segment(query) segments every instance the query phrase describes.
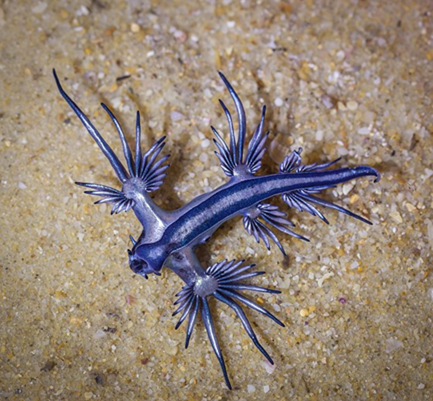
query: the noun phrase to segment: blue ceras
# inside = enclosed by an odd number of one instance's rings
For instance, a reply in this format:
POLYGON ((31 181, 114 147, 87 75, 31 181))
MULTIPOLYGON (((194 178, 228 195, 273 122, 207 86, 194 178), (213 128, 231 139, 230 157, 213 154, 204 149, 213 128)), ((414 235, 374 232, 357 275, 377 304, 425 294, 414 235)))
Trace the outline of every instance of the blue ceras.
POLYGON ((220 134, 212 127, 215 137, 216 153, 223 171, 229 178, 225 184, 211 192, 201 195, 179 209, 171 211, 160 209, 148 194, 158 189, 163 182, 168 166, 165 162, 169 156, 159 157, 165 143, 165 136, 160 139, 144 154, 141 149, 140 115, 137 111, 135 157, 128 145, 121 127, 114 115, 106 105, 102 104, 118 131, 126 161, 127 169, 86 116, 64 91, 54 70, 53 71, 58 89, 110 162, 122 186, 121 190, 98 184, 77 182, 77 184, 89 188, 85 193, 101 197, 96 203, 111 203, 113 214, 132 209, 144 228, 137 241, 131 237, 133 245, 132 250, 128 250, 130 267, 136 273, 146 278, 152 273, 159 275, 163 265, 178 275, 186 284, 178 294, 175 304, 179 305, 173 315, 181 313, 176 329, 188 318, 186 341, 187 348, 198 314, 201 314, 211 344, 220 364, 227 386, 232 389, 218 342, 207 298, 212 296, 231 307, 239 318, 252 341, 272 365, 272 359, 260 344, 244 311, 241 304, 265 315, 284 328, 284 324, 268 311, 242 294, 245 291, 275 293, 279 291, 248 284, 245 280, 265 273, 251 270, 255 265, 245 265, 243 260, 222 261, 205 269, 197 258, 194 250, 197 245, 208 240, 225 221, 242 215, 245 228, 258 242, 262 239, 268 249, 272 240, 285 253, 282 245, 271 228, 304 240, 308 240, 292 230, 294 225, 278 207, 265 202, 275 196, 280 196, 287 205, 301 211, 306 211, 328 223, 316 205, 328 207, 370 224, 367 220, 339 206, 314 196, 321 191, 360 177, 373 176, 376 183, 381 177, 373 167, 361 166, 328 170, 339 160, 323 164, 302 165, 301 148, 286 157, 276 174, 257 176, 265 150, 268 133, 263 133, 265 106, 260 121, 245 150, 246 126, 245 112, 239 97, 223 74, 219 73, 234 102, 238 120, 238 132, 236 136, 232 116, 224 103, 219 101, 228 120, 230 141, 226 143, 220 134))

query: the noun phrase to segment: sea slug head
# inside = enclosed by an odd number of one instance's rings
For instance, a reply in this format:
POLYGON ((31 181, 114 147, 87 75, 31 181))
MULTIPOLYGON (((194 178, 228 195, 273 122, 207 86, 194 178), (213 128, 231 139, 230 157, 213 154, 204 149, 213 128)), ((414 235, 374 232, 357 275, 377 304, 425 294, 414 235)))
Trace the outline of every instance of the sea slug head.
POLYGON ((147 279, 149 274, 155 273, 153 274, 159 275, 165 261, 168 256, 163 247, 153 244, 137 244, 132 250, 128 250, 129 262, 130 267, 133 272, 142 276, 147 279))

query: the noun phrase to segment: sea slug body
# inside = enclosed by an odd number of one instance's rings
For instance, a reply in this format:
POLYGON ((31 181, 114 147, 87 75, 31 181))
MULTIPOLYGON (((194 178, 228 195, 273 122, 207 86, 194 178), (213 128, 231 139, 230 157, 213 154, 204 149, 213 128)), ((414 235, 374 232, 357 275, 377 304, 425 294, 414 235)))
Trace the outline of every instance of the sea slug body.
POLYGON ((231 114, 223 102, 219 101, 227 118, 229 129, 229 143, 225 142, 221 135, 211 126, 215 137, 216 155, 228 180, 224 185, 198 197, 179 209, 172 211, 163 210, 153 201, 149 194, 161 186, 166 175, 168 155, 160 157, 165 144, 165 137, 160 138, 150 149, 143 153, 141 147, 141 135, 140 116, 137 111, 135 154, 131 151, 119 122, 108 107, 102 104, 118 131, 126 161, 125 167, 88 118, 64 91, 54 70, 54 77, 60 93, 78 117, 111 164, 122 186, 121 190, 99 184, 76 182, 89 189, 84 193, 100 197, 95 203, 109 203, 113 205, 111 214, 132 209, 143 228, 137 240, 131 237, 132 249, 128 250, 130 266, 133 272, 147 278, 152 273, 159 275, 162 268, 167 267, 179 276, 185 283, 175 303, 178 307, 172 315, 181 314, 176 329, 187 319, 186 348, 189 343, 197 317, 200 312, 212 347, 219 362, 227 387, 232 389, 217 337, 207 298, 212 296, 231 307, 239 318, 252 341, 272 365, 272 359, 259 342, 241 304, 267 316, 282 327, 283 323, 271 313, 241 293, 248 291, 270 293, 279 293, 279 291, 250 284, 245 280, 265 273, 251 270, 255 265, 245 265, 244 261, 224 260, 207 268, 203 267, 195 253, 195 246, 207 241, 224 222, 237 216, 242 216, 245 229, 259 243, 261 239, 269 250, 272 240, 285 255, 284 248, 271 228, 303 240, 307 239, 293 231, 294 225, 278 207, 266 202, 274 196, 280 196, 287 205, 300 211, 305 211, 329 223, 317 205, 334 209, 370 225, 370 222, 344 208, 315 196, 321 191, 360 177, 373 176, 376 183, 381 177, 374 168, 367 166, 348 168, 330 169, 338 160, 323 164, 302 165, 301 147, 286 157, 275 174, 258 176, 268 134, 263 132, 266 108, 264 106, 260 121, 246 147, 246 118, 242 103, 235 91, 223 74, 219 73, 234 102, 238 120, 238 131, 236 136, 231 114))

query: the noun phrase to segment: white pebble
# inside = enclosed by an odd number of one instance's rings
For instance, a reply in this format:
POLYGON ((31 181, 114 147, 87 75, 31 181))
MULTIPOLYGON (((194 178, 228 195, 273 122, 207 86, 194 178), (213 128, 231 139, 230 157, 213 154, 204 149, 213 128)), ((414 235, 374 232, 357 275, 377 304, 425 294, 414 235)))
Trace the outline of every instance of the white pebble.
POLYGON ((283 105, 283 101, 282 99, 278 97, 278 98, 275 99, 274 103, 277 107, 281 107, 283 105))
POLYGON ((210 143, 211 143, 209 139, 204 139, 201 143, 201 147, 204 148, 205 148, 209 147, 210 143))
POLYGON ((180 30, 176 30, 173 35, 177 42, 181 43, 185 42, 187 37, 186 33, 180 30))
POLYGON ((340 157, 341 156, 345 156, 349 153, 348 149, 344 148, 345 147, 341 147, 337 149, 337 151, 340 157))
POLYGON ((131 31, 134 33, 138 33, 140 30, 140 26, 136 23, 132 23, 130 27, 131 31))
POLYGON ((207 163, 208 161, 208 154, 204 152, 199 156, 199 160, 203 163, 207 163))
POLYGON ((368 135, 370 132, 370 127, 363 127, 358 130, 358 134, 363 135, 368 135))
POLYGON ((103 329, 98 329, 95 333, 93 337, 96 339, 99 339, 107 336, 107 333, 102 330, 103 329))
POLYGON ((425 175, 422 178, 425 180, 429 179, 433 174, 433 170, 429 169, 430 168, 425 168, 424 173, 425 171, 425 175))
POLYGON ((352 183, 347 183, 345 184, 344 184, 342 188, 343 190, 343 194, 346 195, 354 188, 354 184, 352 183))
POLYGON ((253 385, 248 385, 247 388, 248 393, 252 393, 255 392, 255 386, 253 385))
POLYGON ((336 56, 337 60, 342 61, 345 57, 345 52, 343 50, 339 50, 336 54, 336 56))
POLYGON ((355 111, 358 107, 358 103, 356 101, 352 101, 352 100, 348 102, 347 102, 346 106, 348 110, 355 111))
POLYGON ((268 393, 270 388, 268 385, 265 385, 263 388, 264 393, 268 393))
POLYGON ((318 286, 321 287, 323 286, 323 282, 329 279, 334 276, 334 273, 330 272, 325 274, 321 277, 322 278, 317 279, 318 286))
POLYGON ((204 91, 204 93, 205 97, 210 98, 212 98, 213 94, 212 96, 212 93, 209 88, 206 88, 204 91))
POLYGON ((184 115, 181 113, 177 111, 172 111, 171 114, 171 119, 174 121, 178 121, 184 119, 184 115))
POLYGON ((84 6, 81 6, 79 10, 77 11, 77 15, 80 16, 82 15, 87 16, 91 13, 90 12, 88 8, 84 6))
POLYGON ((27 187, 23 182, 19 182, 18 184, 18 188, 21 189, 26 189, 27 187))
POLYGON ((334 107, 334 103, 331 97, 327 95, 323 95, 321 98, 322 102, 327 109, 332 109, 334 107))

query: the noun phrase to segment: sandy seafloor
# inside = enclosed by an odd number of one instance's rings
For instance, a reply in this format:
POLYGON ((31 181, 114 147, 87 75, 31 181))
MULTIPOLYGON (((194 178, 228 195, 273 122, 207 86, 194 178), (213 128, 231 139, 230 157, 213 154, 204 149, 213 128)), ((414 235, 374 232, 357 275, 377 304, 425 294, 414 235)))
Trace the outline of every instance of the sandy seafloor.
MULTIPOLYGON (((0 145, 1 152, 0 349, 0 399, 15 400, 163 399, 182 400, 433 400, 433 293, 432 270, 433 220, 432 210, 433 156, 432 132, 433 46, 432 1, 202 1, 5 1, 0 5, 0 145), (247 312, 260 339, 276 362, 273 370, 250 341, 231 309, 211 301, 220 341, 234 389, 228 391, 200 321, 188 349, 184 351, 185 326, 175 332, 172 301, 183 283, 165 268, 162 275, 145 280, 131 272, 127 262, 128 234, 139 235, 140 227, 132 213, 110 216, 109 206, 96 206, 73 181, 98 182, 119 188, 110 166, 56 90, 51 71, 55 66, 66 90, 82 107, 116 151, 121 150, 115 129, 99 105, 102 100, 112 107, 132 140, 136 109, 142 112, 146 146, 165 133, 172 162, 165 184, 153 197, 163 208, 172 209, 225 182, 211 143, 211 123, 227 136, 227 126, 217 100, 222 97, 233 110, 232 103, 216 72, 222 69, 244 101, 250 133, 258 122, 262 104, 268 107, 266 128, 272 130, 263 172, 275 172, 286 153, 302 145, 305 163, 323 162, 342 157, 341 166, 374 165, 383 175, 378 185, 368 178, 326 192, 323 196, 371 219, 373 227, 328 210, 329 226, 307 214, 289 210, 289 215, 300 233, 312 239, 310 243, 279 235, 289 255, 285 259, 274 245, 271 252, 245 233, 240 219, 229 221, 199 253, 205 265, 229 258, 246 259, 268 273, 254 282, 283 290, 281 295, 253 297, 287 324, 285 330, 255 312, 247 312)), ((279 199, 275 203, 288 210, 279 199)))

